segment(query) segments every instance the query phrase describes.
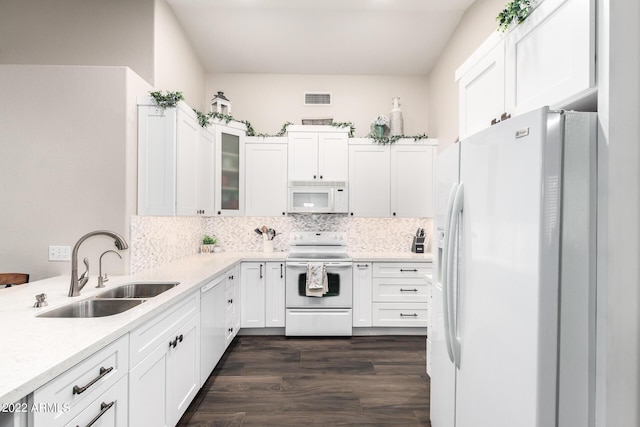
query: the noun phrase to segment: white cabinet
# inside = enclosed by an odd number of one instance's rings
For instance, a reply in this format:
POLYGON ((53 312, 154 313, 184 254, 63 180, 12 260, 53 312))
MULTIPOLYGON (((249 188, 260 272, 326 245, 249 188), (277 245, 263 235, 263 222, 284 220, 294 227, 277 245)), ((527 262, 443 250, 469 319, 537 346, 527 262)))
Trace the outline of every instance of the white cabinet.
POLYGON ((241 265, 241 286, 242 290, 241 313, 241 328, 261 328, 265 327, 265 263, 259 262, 243 262, 241 265))
POLYGON ((372 326, 377 327, 422 327, 426 329, 428 316, 428 295, 430 295, 430 284, 424 280, 424 275, 431 272, 431 263, 397 263, 373 263, 372 295, 372 326))
POLYGON ((284 262, 242 262, 241 274, 242 291, 241 296, 241 328, 285 327, 285 267, 284 262))
POLYGON ((225 216, 244 216, 245 166, 245 145, 246 127, 242 124, 235 122, 231 122, 227 124, 215 124, 212 128, 215 135, 216 159, 215 200, 215 214, 225 216))
POLYGON ((546 0, 541 2, 523 23, 509 29, 506 34, 494 33, 456 70, 456 80, 459 84, 459 134, 460 140, 490 126, 493 119, 501 120, 503 114, 516 115, 547 105, 554 109, 567 108, 592 108, 595 104, 596 85, 595 76, 595 0, 546 0))
POLYGON ((123 377, 113 386, 98 397, 66 425, 68 427, 93 425, 103 427, 120 427, 127 426, 128 410, 128 387, 127 378, 123 377))
POLYGON ((389 217, 391 212, 391 181, 391 162, 389 146, 373 144, 370 139, 359 138, 349 140, 349 185, 350 189, 349 210, 351 216, 362 217, 389 217))
POLYGON ((287 137, 247 137, 245 146, 246 168, 245 182, 246 186, 246 204, 245 215, 250 216, 278 216, 285 215, 287 210, 287 137))
POLYGON ((552 108, 563 108, 590 95, 595 93, 595 0, 545 0, 526 20, 511 31, 506 39, 506 109, 514 115, 523 113, 548 104, 552 108))
POLYGON ((201 128, 194 112, 184 102, 179 102, 175 108, 159 109, 149 96, 139 99, 138 112, 138 215, 213 215, 213 171, 214 163, 211 131, 201 128))
POLYGON ((402 143, 398 142, 391 147, 391 216, 396 217, 433 217, 435 212, 433 202, 435 181, 434 177, 436 164, 437 150, 436 146, 410 142, 402 143))
POLYGON ((109 422, 119 421, 117 425, 126 425, 127 403, 128 397, 127 386, 127 374, 129 367, 129 337, 125 335, 38 389, 30 397, 29 407, 43 408, 43 410, 29 411, 30 420, 28 425, 41 426, 63 426, 77 420, 92 419, 104 410, 100 420, 107 426, 109 422), (105 401, 108 407, 100 409, 100 403, 96 405, 96 401, 105 401))
POLYGON ((331 181, 348 182, 348 129, 342 129, 331 126, 288 126, 288 181, 331 181))
POLYGON ((226 347, 226 276, 223 274, 205 285, 201 287, 200 311, 201 327, 201 336, 200 353, 201 351, 200 385, 203 385, 223 355, 226 347))
POLYGON ((242 293, 241 286, 241 264, 236 264, 233 269, 231 277, 231 281, 233 282, 234 292, 234 314, 235 318, 234 329, 234 337, 240 331, 241 327, 241 321, 242 301, 241 297, 242 293))
POLYGON ((129 373, 129 426, 143 425, 174 426, 195 396, 200 387, 200 294, 196 293, 177 304, 134 330, 130 334, 130 359, 133 366, 129 373))
POLYGON ((266 262, 265 301, 265 327, 285 327, 285 262, 266 262))
POLYGON ((372 284, 373 280, 372 271, 372 262, 353 262, 353 327, 372 327, 372 284))
POLYGON ((490 126, 493 119, 500 117, 505 110, 505 47, 502 33, 495 32, 456 72, 456 76, 459 86, 459 104, 460 108, 459 125, 459 138, 464 138, 490 126))

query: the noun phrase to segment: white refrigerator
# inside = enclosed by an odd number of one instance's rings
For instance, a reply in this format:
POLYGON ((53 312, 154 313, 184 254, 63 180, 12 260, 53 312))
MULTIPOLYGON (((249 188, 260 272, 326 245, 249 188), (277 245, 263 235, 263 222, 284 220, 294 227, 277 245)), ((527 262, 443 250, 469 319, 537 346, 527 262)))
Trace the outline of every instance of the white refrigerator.
POLYGON ((441 153, 438 160, 436 231, 436 275, 433 289, 431 405, 432 427, 588 427, 594 425, 595 379, 595 336, 596 152, 597 114, 551 111, 545 107, 504 121, 466 139, 441 153))

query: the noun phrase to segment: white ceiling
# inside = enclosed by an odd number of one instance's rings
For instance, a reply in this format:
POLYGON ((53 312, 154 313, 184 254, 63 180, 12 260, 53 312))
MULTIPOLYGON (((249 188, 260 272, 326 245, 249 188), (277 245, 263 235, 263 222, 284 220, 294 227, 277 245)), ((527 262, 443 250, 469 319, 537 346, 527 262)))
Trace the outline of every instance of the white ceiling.
POLYGON ((176 15, 209 73, 325 74, 348 75, 428 75, 464 12, 475 0, 167 0, 176 15))

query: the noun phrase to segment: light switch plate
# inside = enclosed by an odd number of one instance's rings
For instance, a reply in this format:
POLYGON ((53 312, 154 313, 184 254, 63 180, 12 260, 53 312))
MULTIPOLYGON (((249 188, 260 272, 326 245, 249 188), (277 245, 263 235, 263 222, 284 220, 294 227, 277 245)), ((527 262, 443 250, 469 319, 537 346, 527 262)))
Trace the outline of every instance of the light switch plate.
POLYGON ((49 245, 49 261, 70 261, 71 257, 71 250, 70 246, 57 246, 49 245))

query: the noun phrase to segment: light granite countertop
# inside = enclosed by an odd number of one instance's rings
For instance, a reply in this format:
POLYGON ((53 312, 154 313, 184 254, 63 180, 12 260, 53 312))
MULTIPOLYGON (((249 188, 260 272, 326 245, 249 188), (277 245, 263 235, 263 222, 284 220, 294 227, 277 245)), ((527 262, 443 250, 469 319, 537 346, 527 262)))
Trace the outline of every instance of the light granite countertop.
MULTIPOLYGON (((97 277, 92 276, 79 297, 68 298, 70 276, 60 276, 0 290, 0 323, 4 325, 2 348, 0 352, 0 403, 9 404, 21 399, 86 358, 197 290, 209 281, 241 261, 284 261, 289 252, 241 252, 235 253, 223 252, 212 254, 199 254, 132 275, 122 276, 111 276, 104 289, 96 289, 97 277), (126 283, 143 281, 179 281, 179 285, 121 314, 98 318, 40 318, 36 315, 73 302, 89 298, 101 292, 126 283), (47 293, 48 307, 34 308, 35 294, 47 293)), ((355 253, 348 253, 356 261, 431 261, 431 254, 395 253, 355 253)))

